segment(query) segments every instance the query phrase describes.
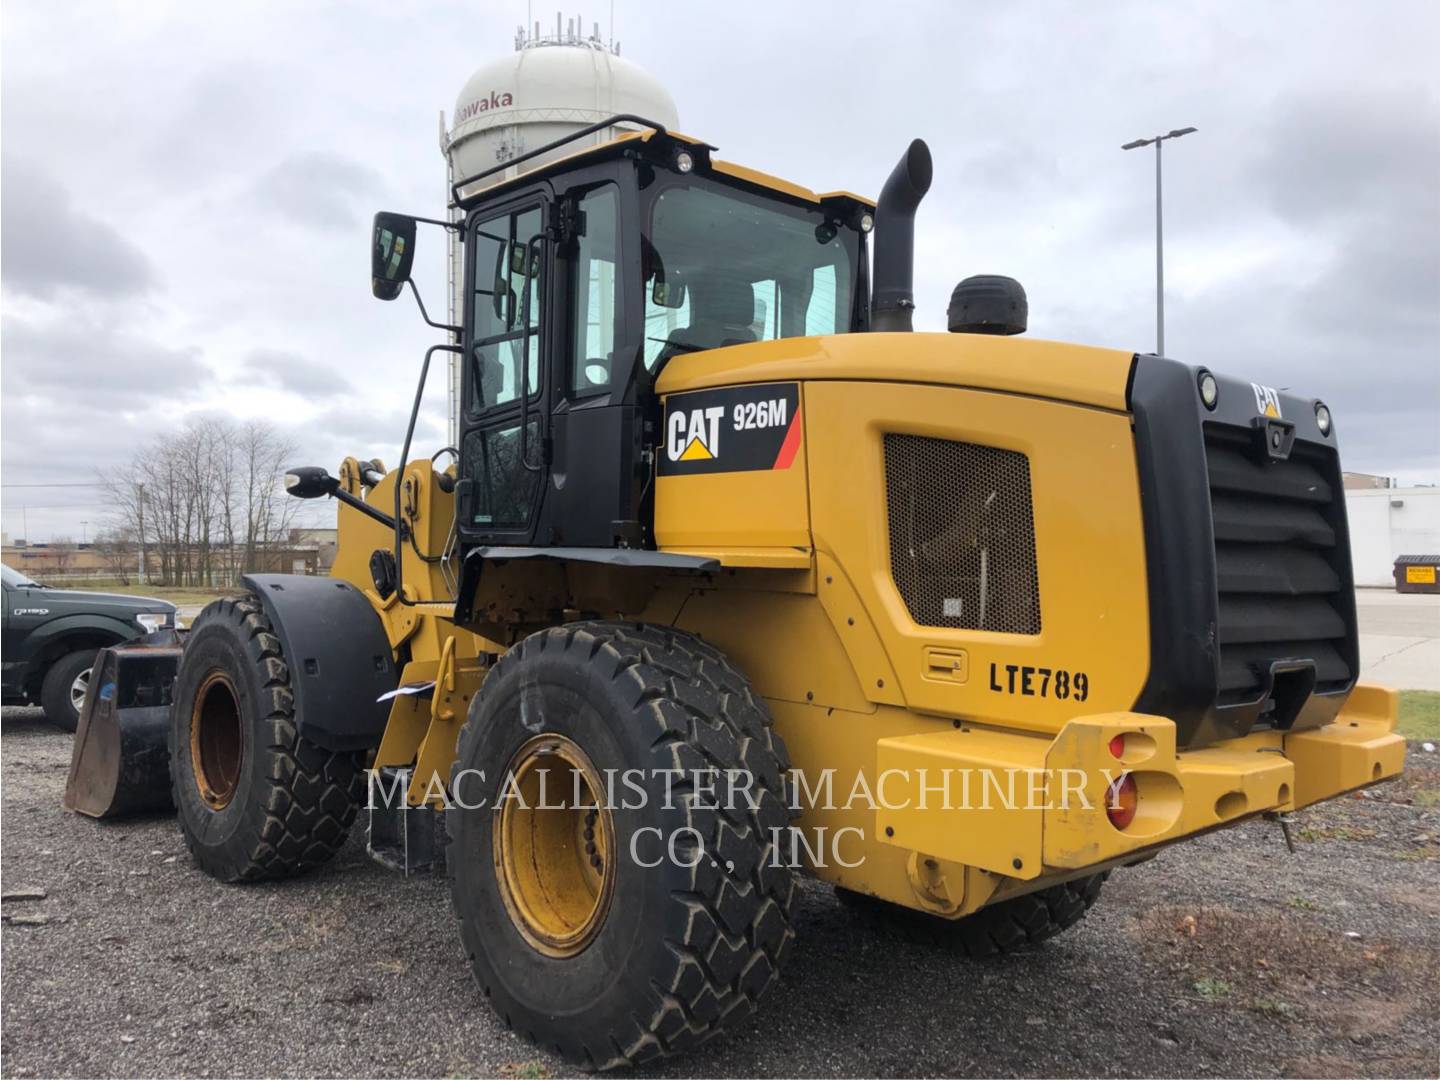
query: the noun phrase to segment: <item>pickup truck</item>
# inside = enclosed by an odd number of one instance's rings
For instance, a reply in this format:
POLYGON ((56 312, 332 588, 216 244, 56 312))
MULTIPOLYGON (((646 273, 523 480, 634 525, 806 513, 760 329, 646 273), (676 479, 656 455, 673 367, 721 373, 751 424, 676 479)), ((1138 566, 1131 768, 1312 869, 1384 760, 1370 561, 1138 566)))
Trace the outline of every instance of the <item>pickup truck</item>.
POLYGON ((155 598, 60 589, 41 584, 6 565, 0 571, 3 595, 3 677, 0 681, 0 699, 6 705, 42 705, 49 721, 70 732, 75 730, 88 686, 90 671, 96 651, 158 630, 177 626, 175 605, 155 598))

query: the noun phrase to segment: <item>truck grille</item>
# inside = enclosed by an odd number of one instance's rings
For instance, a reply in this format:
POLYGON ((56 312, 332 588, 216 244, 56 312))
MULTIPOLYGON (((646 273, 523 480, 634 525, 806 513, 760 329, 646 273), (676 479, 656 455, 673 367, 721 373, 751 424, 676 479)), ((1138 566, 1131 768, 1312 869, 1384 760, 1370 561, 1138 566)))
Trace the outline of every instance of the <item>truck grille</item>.
POLYGON ((891 433, 883 437, 892 576, 916 625, 1035 635, 1041 628, 1029 459, 1022 453, 965 442, 891 433))
POLYGON ((1297 441, 1288 460, 1271 460, 1255 453, 1252 430, 1212 423, 1205 425, 1205 444, 1214 532, 1218 598, 1219 706, 1255 701, 1264 694, 1270 665, 1276 660, 1309 659, 1315 664, 1317 693, 1345 689, 1353 681, 1356 652, 1353 599, 1338 458, 1333 451, 1297 441))

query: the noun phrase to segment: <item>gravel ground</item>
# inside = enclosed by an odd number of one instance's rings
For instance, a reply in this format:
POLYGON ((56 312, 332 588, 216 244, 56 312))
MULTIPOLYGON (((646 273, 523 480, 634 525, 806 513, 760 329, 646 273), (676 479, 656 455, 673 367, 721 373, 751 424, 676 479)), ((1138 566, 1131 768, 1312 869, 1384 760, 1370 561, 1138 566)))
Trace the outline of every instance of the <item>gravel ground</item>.
MULTIPOLYGON (((798 903, 799 942, 784 980, 754 1019, 701 1050, 645 1075, 1391 1076, 1440 1074, 1440 756, 1412 749, 1406 779, 1295 816, 1297 856, 1288 855, 1276 825, 1255 821, 1184 844, 1139 867, 1116 873, 1087 921, 1038 951, 998 961, 973 962, 876 935, 821 886, 807 884, 798 903)), ((44 888, 45 900, 4 900, 0 1066, 4 1076, 446 1076, 480 1074, 540 1078, 568 1070, 508 1032, 484 1004, 463 962, 443 880, 426 875, 404 879, 368 861, 358 835, 331 866, 302 880, 251 887, 219 886, 190 865, 172 818, 100 824, 60 810, 70 742, 32 710, 5 709, 0 731, 3 784, 3 889, 44 888), (45 916, 38 926, 13 921, 16 916, 45 916)))

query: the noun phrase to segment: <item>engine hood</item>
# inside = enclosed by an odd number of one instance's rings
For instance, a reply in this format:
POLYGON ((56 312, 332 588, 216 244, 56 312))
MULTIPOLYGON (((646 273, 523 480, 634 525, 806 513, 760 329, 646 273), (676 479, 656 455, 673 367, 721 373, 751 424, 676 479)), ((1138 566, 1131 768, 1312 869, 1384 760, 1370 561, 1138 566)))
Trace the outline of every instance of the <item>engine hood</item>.
POLYGON ((66 605, 119 616, 129 613, 172 613, 178 610, 174 604, 160 599, 122 594, 113 594, 45 587, 31 587, 27 590, 33 600, 43 600, 52 605, 62 603, 66 605))
POLYGON ((1132 352, 1030 338, 952 333, 867 333, 773 340, 679 355, 668 362, 656 383, 660 394, 746 383, 818 380, 880 381, 966 387, 1076 403, 1123 412, 1127 410, 1126 389, 1135 356, 1132 352))

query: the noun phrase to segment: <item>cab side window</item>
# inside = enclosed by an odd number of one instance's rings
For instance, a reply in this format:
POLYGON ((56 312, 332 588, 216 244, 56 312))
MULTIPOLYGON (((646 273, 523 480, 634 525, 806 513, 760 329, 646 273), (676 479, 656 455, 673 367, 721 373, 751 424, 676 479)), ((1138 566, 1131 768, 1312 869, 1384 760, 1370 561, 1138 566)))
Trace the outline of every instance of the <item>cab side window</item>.
POLYGON ((619 195, 616 185, 606 184, 589 191, 578 203, 585 229, 578 239, 573 267, 572 293, 573 359, 570 381, 571 394, 578 397, 610 390, 619 316, 622 311, 618 266, 619 236, 618 229, 619 195))
POLYGON ((517 400, 521 386, 520 360, 526 357, 530 394, 538 393, 541 319, 542 215, 539 206, 526 208, 478 224, 473 244, 472 295, 471 411, 478 412, 517 400))

